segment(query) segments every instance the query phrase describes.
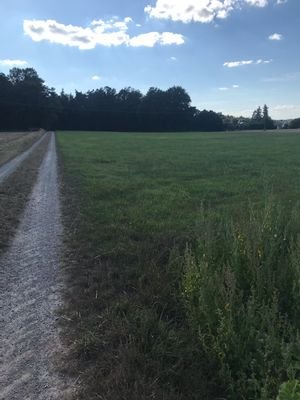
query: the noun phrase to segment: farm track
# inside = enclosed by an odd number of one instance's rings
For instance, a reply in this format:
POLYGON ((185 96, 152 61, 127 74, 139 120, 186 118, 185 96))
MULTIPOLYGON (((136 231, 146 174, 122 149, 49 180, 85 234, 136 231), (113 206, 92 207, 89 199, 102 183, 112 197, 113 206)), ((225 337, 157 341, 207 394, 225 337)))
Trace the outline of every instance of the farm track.
POLYGON ((6 163, 1 166, 0 167, 0 184, 11 174, 17 169, 24 160, 28 158, 40 143, 46 138, 48 134, 45 134, 35 142, 29 149, 25 151, 6 163))
POLYGON ((58 185, 57 178, 57 165, 55 141, 54 133, 51 134, 48 150, 40 167, 39 174, 16 235, 8 251, 0 260, 0 302, 1 306, 0 335, 0 342, 2 347, 0 351, 0 400, 46 400, 63 399, 68 397, 67 383, 64 377, 57 374, 54 370, 54 360, 58 352, 62 353, 62 347, 59 340, 56 311, 61 302, 60 292, 63 287, 62 278, 59 268, 60 259, 62 227, 58 185))

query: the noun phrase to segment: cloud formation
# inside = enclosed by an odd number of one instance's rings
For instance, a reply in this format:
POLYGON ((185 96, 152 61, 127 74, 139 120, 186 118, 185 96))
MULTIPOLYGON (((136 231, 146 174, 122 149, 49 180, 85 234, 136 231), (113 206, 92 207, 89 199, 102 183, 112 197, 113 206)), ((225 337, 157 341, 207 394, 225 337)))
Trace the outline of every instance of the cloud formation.
POLYGON ((53 20, 24 20, 23 26, 25 34, 36 42, 45 41, 72 47, 76 47, 81 50, 88 50, 93 49, 98 45, 107 47, 125 45, 135 47, 152 47, 156 45, 182 45, 185 41, 183 35, 170 32, 150 32, 131 37, 128 32, 129 26, 133 21, 129 16, 123 20, 113 18, 107 21, 101 20, 95 20, 87 27, 76 26, 72 25, 66 25, 53 20))
POLYGON ((247 3, 252 6, 260 7, 264 7, 268 5, 268 0, 246 0, 246 4, 247 3))
POLYGON ((225 67, 230 68, 235 68, 247 65, 254 65, 265 64, 269 64, 273 61, 271 60, 265 60, 259 59, 257 60, 250 60, 234 61, 226 62, 222 65, 225 67))
POLYGON ((1 66, 12 67, 23 67, 27 65, 28 65, 27 61, 15 59, 3 59, 5 60, 0 60, 0 64, 1 66))
POLYGON ((283 39, 283 35, 278 33, 275 33, 269 36, 269 40, 276 41, 281 41, 283 39))
POLYGON ((97 81, 101 80, 101 77, 99 75, 95 75, 91 77, 92 80, 97 81))
POLYGON ((149 33, 141 34, 130 39, 129 40, 128 45, 134 47, 138 47, 142 46, 149 47, 155 47, 153 46, 157 44, 164 45, 171 45, 173 44, 180 45, 184 43, 184 39, 182 35, 169 32, 160 33, 156 32, 151 32, 149 33))
POLYGON ((300 114, 300 104, 280 104, 276 105, 270 106, 270 112, 274 119, 291 119, 298 118, 300 114))
POLYGON ((242 8, 246 6, 265 7, 271 2, 276 2, 278 4, 282 4, 286 2, 286 0, 183 0, 156 0, 155 6, 148 5, 145 7, 145 11, 150 17, 160 19, 169 19, 175 21, 180 21, 185 23, 194 22, 209 23, 218 18, 223 19, 227 18, 233 10, 242 8))
POLYGON ((238 89, 239 87, 239 85, 235 84, 230 87, 219 87, 218 90, 221 91, 227 91, 231 89, 238 89))

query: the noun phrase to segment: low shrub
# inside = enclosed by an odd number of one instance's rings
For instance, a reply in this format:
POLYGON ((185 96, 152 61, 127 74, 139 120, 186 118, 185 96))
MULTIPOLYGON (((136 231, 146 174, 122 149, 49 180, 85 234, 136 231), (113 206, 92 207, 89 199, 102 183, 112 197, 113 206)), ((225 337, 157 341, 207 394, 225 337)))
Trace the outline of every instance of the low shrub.
POLYGON ((282 384, 279 391, 279 396, 278 394, 277 400, 300 400, 300 381, 298 380, 292 380, 282 384))

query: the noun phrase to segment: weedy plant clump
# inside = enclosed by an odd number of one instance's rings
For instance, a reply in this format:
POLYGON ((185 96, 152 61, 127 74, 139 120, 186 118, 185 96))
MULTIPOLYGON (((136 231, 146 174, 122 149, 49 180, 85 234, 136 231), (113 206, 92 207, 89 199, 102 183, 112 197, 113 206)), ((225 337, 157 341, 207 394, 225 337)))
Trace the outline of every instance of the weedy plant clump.
POLYGON ((218 362, 218 376, 227 388, 229 400, 254 399, 268 400, 276 398, 280 386, 285 380, 299 378, 300 366, 300 344, 299 340, 300 316, 300 210, 298 206, 288 211, 273 200, 269 199, 258 213, 251 209, 237 222, 233 222, 228 218, 205 215, 204 211, 200 217, 198 229, 198 239, 195 245, 187 247, 183 263, 184 273, 182 288, 182 295, 190 325, 207 355, 218 362))
POLYGON ((300 381, 298 380, 293 380, 286 382, 281 385, 278 396, 276 400, 300 400, 300 381))

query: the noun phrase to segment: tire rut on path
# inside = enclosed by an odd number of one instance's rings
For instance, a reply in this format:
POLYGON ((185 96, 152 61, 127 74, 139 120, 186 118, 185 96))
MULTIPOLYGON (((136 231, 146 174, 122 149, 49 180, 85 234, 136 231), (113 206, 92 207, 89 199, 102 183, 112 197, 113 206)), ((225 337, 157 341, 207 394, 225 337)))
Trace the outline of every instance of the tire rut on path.
POLYGON ((63 279, 59 270, 62 228, 58 184, 55 136, 52 132, 49 147, 40 168, 37 180, 16 235, 8 251, 0 260, 0 347, 0 400, 46 400, 62 399, 67 397, 68 388, 65 379, 54 371, 53 360, 55 352, 63 350, 58 335, 56 311, 61 303, 61 290, 63 286, 63 279))
POLYGON ((0 184, 10 175, 15 171, 24 160, 30 156, 30 155, 43 140, 45 140, 47 133, 46 133, 33 144, 29 149, 25 151, 6 163, 1 166, 0 167, 0 184))

